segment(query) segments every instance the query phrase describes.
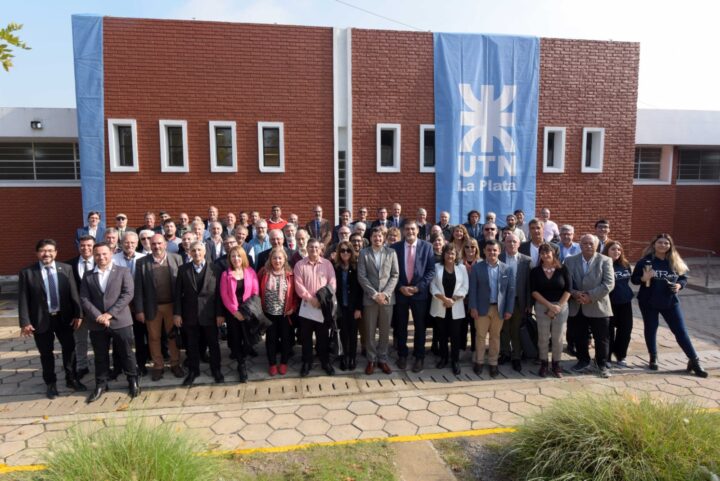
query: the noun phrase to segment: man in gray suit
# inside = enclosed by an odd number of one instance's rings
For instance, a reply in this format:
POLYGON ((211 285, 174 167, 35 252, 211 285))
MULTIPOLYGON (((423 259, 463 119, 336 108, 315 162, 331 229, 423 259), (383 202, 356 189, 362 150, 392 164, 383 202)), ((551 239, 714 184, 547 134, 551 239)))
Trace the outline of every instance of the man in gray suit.
POLYGON ((520 326, 529 306, 532 306, 529 282, 531 258, 518 252, 520 242, 518 237, 512 233, 507 233, 504 242, 505 250, 499 257, 500 261, 506 264, 513 273, 515 280, 515 297, 512 315, 508 321, 504 322, 501 334, 501 351, 500 364, 504 359, 511 359, 513 369, 520 372, 522 368, 521 363, 522 353, 520 337, 520 326))
POLYGON ((599 239, 591 234, 584 234, 580 240, 581 253, 566 258, 565 263, 571 279, 571 298, 569 302, 569 324, 573 324, 578 361, 572 370, 578 372, 586 370, 590 364, 590 358, 588 348, 588 329, 592 332, 595 343, 595 357, 601 376, 606 378, 611 375, 607 365, 609 350, 609 319, 612 315, 609 293, 613 290, 615 281, 612 260, 608 257, 596 252, 599 239))
POLYGON ((358 260, 358 281, 364 292, 363 299, 363 322, 365 329, 365 343, 368 362, 365 372, 369 375, 373 374, 376 364, 386 375, 392 372, 388 362, 388 351, 390 326, 395 300, 394 291, 399 278, 399 270, 397 256, 394 249, 384 246, 383 228, 375 227, 372 231, 371 237, 372 245, 361 250, 358 260), (375 337, 375 333, 378 328, 380 332, 377 341, 375 337))
POLYGON ((112 253, 108 244, 101 242, 94 245, 93 250, 95 269, 88 275, 83 276, 80 292, 80 298, 95 355, 95 369, 96 387, 87 400, 88 404, 98 400, 108 388, 110 342, 113 341, 113 351, 119 352, 117 357, 128 379, 129 393, 132 399, 140 394, 137 378, 137 365, 132 350, 133 341, 132 318, 129 305, 133 297, 134 285, 131 273, 128 268, 115 265, 112 260, 112 253))
POLYGON ((151 240, 151 246, 152 254, 144 257, 138 261, 135 271, 135 294, 134 299, 135 317, 137 321, 146 325, 148 336, 148 345, 153 363, 152 375, 151 379, 156 382, 163 377, 164 363, 161 347, 161 339, 163 330, 168 336, 167 344, 170 356, 171 371, 176 378, 182 378, 185 374, 180 364, 180 357, 175 339, 170 337, 170 333, 173 329, 173 308, 174 294, 179 268, 183 263, 182 258, 177 254, 170 253, 166 251, 167 241, 161 234, 155 234, 151 240))
POLYGON ((499 371, 497 367, 500 348, 500 335, 503 323, 511 318, 514 309, 515 281, 512 270, 505 264, 499 261, 500 245, 497 240, 487 240, 485 247, 485 260, 474 264, 470 276, 469 303, 470 313, 475 322, 476 330, 476 359, 473 366, 473 370, 477 375, 481 374, 484 354, 485 338, 490 333, 488 361, 490 376, 494 378, 498 375, 499 371))

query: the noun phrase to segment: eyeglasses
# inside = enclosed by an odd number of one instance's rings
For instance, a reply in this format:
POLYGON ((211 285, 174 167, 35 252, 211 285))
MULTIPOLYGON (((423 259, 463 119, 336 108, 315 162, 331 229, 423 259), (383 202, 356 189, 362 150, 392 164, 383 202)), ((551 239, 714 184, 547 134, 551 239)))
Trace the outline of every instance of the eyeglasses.
POLYGON ((353 251, 349 249, 344 248, 346 249, 341 249, 338 251, 342 254, 343 253, 350 253, 353 251))
POLYGON ((149 240, 151 239, 151 237, 143 237, 139 239, 142 241, 147 240, 149 240))
POLYGON ((497 229, 495 228, 484 228, 484 231, 494 231, 497 229))

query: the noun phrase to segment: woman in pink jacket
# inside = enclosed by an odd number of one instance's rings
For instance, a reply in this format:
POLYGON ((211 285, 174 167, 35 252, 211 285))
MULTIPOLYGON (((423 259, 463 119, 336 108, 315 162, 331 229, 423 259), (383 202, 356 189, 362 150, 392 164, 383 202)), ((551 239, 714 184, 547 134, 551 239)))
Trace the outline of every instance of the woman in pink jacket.
POLYGON ((226 311, 226 323, 235 323, 228 331, 231 335, 232 350, 236 353, 238 364, 237 368, 240 382, 245 383, 248 377, 245 363, 245 359, 250 347, 246 342, 248 338, 244 316, 239 311, 240 306, 254 295, 259 295, 259 287, 257 275, 251 267, 245 250, 240 246, 232 247, 227 255, 229 268, 222 273, 220 281, 220 293, 226 311))

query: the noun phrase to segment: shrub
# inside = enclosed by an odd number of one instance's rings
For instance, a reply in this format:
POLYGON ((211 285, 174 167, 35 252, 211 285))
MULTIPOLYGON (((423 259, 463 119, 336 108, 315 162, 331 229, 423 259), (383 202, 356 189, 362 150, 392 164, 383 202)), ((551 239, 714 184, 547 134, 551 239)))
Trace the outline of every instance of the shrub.
POLYGON ((713 473, 720 473, 720 414, 708 412, 684 403, 666 403, 645 398, 622 397, 616 396, 604 398, 583 396, 558 401, 543 412, 531 418, 512 435, 503 449, 501 467, 508 475, 518 479, 572 481, 576 480, 621 481, 697 481, 714 480, 713 473))
POLYGON ((222 468, 217 458, 194 455, 205 446, 183 432, 179 432, 169 425, 149 426, 140 419, 131 418, 125 426, 119 426, 101 430, 89 435, 78 428, 71 430, 66 438, 52 444, 47 459, 47 471, 43 473, 43 479, 50 481, 171 481, 201 481, 218 479, 218 471, 222 468))

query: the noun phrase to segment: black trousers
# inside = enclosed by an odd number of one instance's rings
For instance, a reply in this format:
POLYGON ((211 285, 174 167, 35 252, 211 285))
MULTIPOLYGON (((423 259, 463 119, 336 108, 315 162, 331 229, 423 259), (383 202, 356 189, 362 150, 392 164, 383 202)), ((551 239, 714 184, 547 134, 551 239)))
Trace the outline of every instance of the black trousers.
POLYGON ((148 336, 147 328, 145 323, 134 321, 133 324, 133 331, 135 347, 135 357, 137 365, 139 369, 145 368, 149 357, 148 336))
POLYGON ((610 319, 609 338, 609 350, 608 361, 611 354, 614 354, 617 360, 626 359, 628 347, 630 342, 633 325, 632 304, 629 302, 625 304, 612 304, 613 315, 610 319))
POLYGON ((354 318, 354 314, 355 310, 351 308, 343 306, 340 309, 339 325, 341 341, 344 355, 349 358, 355 358, 357 355, 358 333, 358 320, 354 318))
POLYGON ((268 362, 270 366, 275 365, 277 361, 278 347, 280 354, 280 364, 287 364, 289 359, 294 339, 294 332, 287 316, 283 315, 271 315, 266 312, 265 315, 272 323, 268 328, 266 332, 266 350, 268 362))
POLYGON ((315 334, 316 342, 316 349, 322 365, 328 364, 329 360, 329 327, 323 322, 318 322, 299 316, 300 324, 302 351, 302 363, 312 364, 313 358, 313 334, 315 334))
POLYGON ((407 343, 408 335, 409 313, 412 312, 414 328, 414 333, 413 354, 416 359, 424 359, 425 355, 425 350, 426 332, 425 321, 428 310, 427 305, 429 301, 427 300, 405 301, 397 300, 394 309, 394 330, 393 335, 394 339, 397 344, 398 356, 404 358, 408 356, 409 351, 407 343))
POLYGON ((218 327, 214 324, 209 326, 191 325, 183 324, 182 328, 187 334, 187 340, 186 353, 188 361, 188 368, 197 375, 200 371, 200 359, 201 339, 204 339, 205 343, 209 349, 210 355, 210 366, 213 373, 220 372, 220 350, 218 336, 218 327))
POLYGON ((236 356, 238 363, 245 360, 248 354, 250 347, 248 343, 247 321, 240 321, 228 312, 227 311, 226 316, 227 333, 228 337, 227 342, 231 352, 236 356))
MULTIPOLYGON (((459 352, 464 340, 462 332, 462 326, 465 322, 465 318, 453 319, 452 313, 452 309, 446 309, 446 314, 444 318, 435 317, 434 320, 439 341, 439 354, 441 358, 447 360, 448 358, 453 362, 459 362, 459 352), (448 355, 448 339, 450 342, 450 358, 448 355)), ((465 336, 468 334, 465 331, 465 336)))
POLYGON ((595 344, 595 360, 600 368, 604 367, 609 355, 609 317, 593 318, 586 317, 580 309, 577 315, 573 317, 569 320, 568 324, 574 324, 575 336, 575 347, 577 351, 577 357, 579 361, 589 362, 590 358, 588 345, 589 341, 588 331, 591 331, 595 344))
POLYGON ((72 327, 68 325, 62 325, 65 323, 60 316, 51 316, 51 325, 49 329, 42 333, 34 332, 34 340, 40 354, 43 380, 46 384, 57 383, 57 378, 55 371, 54 341, 57 336, 57 338, 61 345, 63 366, 66 380, 70 380, 75 379, 75 345, 72 327))
POLYGON ((90 338, 94 353, 95 376, 96 386, 103 386, 107 384, 110 366, 110 357, 109 353, 111 342, 113 348, 114 358, 119 364, 114 367, 117 369, 121 368, 128 378, 135 377, 138 375, 136 360, 132 348, 134 340, 133 329, 130 325, 119 329, 111 330, 109 327, 102 330, 90 330, 90 338))

